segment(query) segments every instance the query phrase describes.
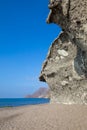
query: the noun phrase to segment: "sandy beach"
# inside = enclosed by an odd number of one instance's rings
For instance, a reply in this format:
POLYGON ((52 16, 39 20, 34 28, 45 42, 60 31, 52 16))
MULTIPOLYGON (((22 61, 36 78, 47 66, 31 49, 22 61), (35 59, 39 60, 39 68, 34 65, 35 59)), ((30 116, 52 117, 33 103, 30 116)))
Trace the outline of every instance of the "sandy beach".
POLYGON ((85 105, 69 105, 51 104, 46 104, 44 105, 25 106, 21 107, 7 108, 0 108, 0 130, 87 130, 87 106, 85 105))

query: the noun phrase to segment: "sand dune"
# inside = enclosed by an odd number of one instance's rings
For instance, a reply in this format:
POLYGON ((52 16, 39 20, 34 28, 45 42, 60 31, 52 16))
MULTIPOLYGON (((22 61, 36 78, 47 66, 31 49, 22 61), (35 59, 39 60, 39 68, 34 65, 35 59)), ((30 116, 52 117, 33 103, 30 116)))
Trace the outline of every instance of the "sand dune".
POLYGON ((13 108, 8 108, 0 109, 0 130, 87 130, 87 106, 83 105, 68 105, 50 104, 46 104, 44 105, 40 105, 28 106, 13 108))

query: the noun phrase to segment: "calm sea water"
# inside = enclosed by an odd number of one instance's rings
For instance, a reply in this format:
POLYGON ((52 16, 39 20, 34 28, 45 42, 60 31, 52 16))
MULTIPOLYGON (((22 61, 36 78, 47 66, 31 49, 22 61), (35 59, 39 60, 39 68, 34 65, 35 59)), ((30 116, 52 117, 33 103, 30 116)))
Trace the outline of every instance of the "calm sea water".
POLYGON ((19 106, 30 105, 43 104, 51 102, 50 101, 50 99, 49 98, 45 99, 47 98, 1 98, 0 101, 0 107, 12 107, 19 106))

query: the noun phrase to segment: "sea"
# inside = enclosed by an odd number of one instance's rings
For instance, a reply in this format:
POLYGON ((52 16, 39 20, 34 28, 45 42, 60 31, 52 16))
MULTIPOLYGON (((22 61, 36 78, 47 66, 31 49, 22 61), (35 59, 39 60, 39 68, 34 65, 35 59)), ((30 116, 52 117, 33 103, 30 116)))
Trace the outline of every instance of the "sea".
POLYGON ((15 107, 27 105, 33 105, 42 104, 46 104, 50 102, 50 99, 48 98, 0 98, 0 107, 15 107))

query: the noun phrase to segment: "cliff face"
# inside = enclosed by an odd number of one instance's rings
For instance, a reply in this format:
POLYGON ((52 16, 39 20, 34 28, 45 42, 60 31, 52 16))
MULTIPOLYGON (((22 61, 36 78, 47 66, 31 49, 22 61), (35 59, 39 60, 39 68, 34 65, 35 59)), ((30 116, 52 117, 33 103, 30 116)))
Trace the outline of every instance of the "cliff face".
POLYGON ((40 77, 40 81, 42 81, 47 82, 50 88, 51 92, 51 98, 53 102, 66 103, 81 103, 79 104, 85 103, 86 105, 87 101, 87 0, 50 0, 50 4, 48 6, 50 10, 47 20, 47 23, 54 23, 59 25, 62 29, 62 31, 59 36, 55 39, 50 48, 47 56, 46 60, 43 65, 40 77))

